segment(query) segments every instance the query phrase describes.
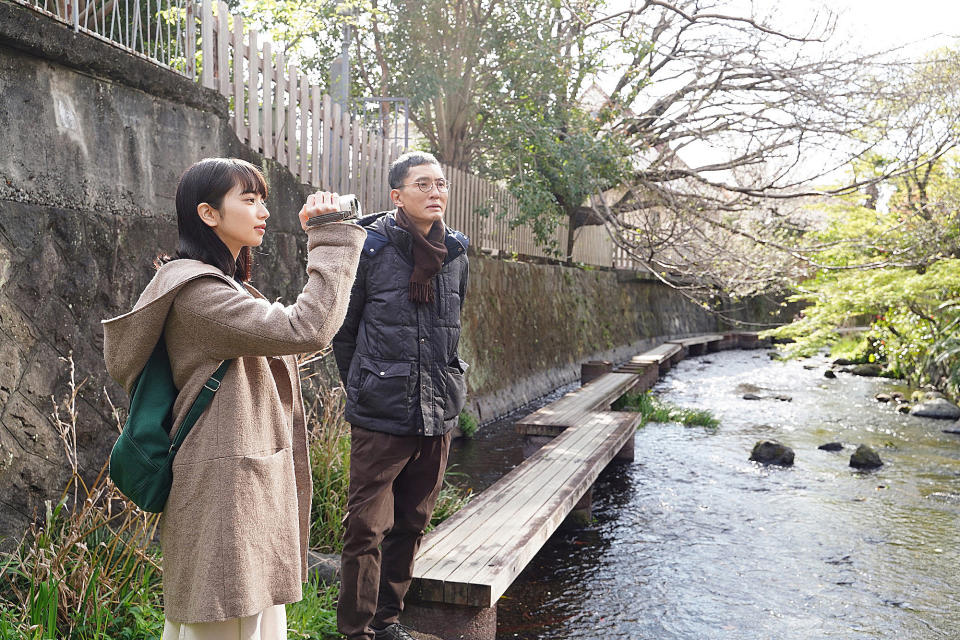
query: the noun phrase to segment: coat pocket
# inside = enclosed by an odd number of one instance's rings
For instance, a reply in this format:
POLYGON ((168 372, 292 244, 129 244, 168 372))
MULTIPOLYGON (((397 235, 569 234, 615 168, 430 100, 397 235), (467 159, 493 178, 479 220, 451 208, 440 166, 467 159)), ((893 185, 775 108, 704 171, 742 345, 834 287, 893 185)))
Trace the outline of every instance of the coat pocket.
POLYGON ((466 400, 466 390, 465 372, 469 366, 466 362, 458 358, 456 366, 446 366, 443 368, 446 386, 445 385, 444 406, 444 420, 449 420, 457 417, 464 407, 466 400))
POLYGON ((411 366, 410 362, 401 362, 379 361, 361 356, 360 361, 360 377, 357 398, 357 412, 365 416, 385 418, 402 421, 406 420, 409 409, 409 381, 411 366))

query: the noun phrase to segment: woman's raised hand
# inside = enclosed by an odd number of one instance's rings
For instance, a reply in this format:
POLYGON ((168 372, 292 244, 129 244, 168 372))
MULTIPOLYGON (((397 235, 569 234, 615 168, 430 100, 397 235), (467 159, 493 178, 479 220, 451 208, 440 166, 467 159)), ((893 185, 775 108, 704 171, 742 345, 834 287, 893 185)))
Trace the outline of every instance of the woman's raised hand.
POLYGON ((323 191, 319 191, 308 196, 307 200, 298 214, 303 230, 307 230, 306 224, 308 219, 315 216, 339 211, 339 194, 323 191))

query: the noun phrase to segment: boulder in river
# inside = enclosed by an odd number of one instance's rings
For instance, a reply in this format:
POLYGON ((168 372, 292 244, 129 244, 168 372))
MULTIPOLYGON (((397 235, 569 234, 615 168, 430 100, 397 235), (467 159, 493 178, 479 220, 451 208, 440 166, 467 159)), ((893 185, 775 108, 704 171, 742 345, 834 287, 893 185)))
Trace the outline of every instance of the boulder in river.
POLYGON ((763 397, 759 395, 754 393, 745 393, 742 397, 743 399, 748 400, 759 400, 763 397))
POLYGON ((836 374, 833 370, 829 369, 824 372, 824 377, 830 379, 834 379, 836 378, 836 374))
POLYGON ((909 404, 904 403, 897 406, 897 412, 903 414, 909 414, 912 408, 913 407, 909 404))
POLYGON ((887 403, 894 399, 891 394, 883 393, 879 393, 875 395, 875 400, 882 403, 887 403))
POLYGON ((792 466, 794 462, 794 451, 790 448, 776 441, 758 441, 755 445, 750 456, 750 460, 767 465, 792 466))
POLYGON ((954 404, 944 398, 933 398, 917 404, 910 410, 910 414, 919 417, 926 417, 938 419, 956 420, 960 419, 960 409, 954 404))
POLYGON ((833 361, 833 365, 842 366, 847 366, 857 364, 856 361, 850 359, 844 358, 838 358, 833 361))
POLYGON ((882 371, 882 367, 880 364, 872 363, 868 363, 864 364, 860 364, 853 366, 849 371, 855 375, 870 377, 876 377, 880 375, 882 371))
POLYGON ((837 442, 829 442, 831 443, 826 443, 819 446, 818 449, 828 451, 841 451, 844 447, 843 443, 837 442))
POLYGON ((851 467, 860 468, 876 468, 884 465, 878 454, 869 446, 862 444, 857 447, 855 452, 851 455, 849 463, 851 467))

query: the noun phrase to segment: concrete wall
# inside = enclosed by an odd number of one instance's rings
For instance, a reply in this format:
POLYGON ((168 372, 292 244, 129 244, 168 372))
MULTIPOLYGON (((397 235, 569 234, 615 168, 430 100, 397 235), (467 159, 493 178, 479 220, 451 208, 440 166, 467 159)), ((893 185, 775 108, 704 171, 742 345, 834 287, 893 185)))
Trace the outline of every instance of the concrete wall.
MULTIPOLYGON (((101 319, 128 311, 151 276, 151 264, 158 251, 174 251, 176 237, 173 198, 178 175, 192 162, 207 156, 240 156, 264 167, 271 189, 269 234, 259 254, 254 283, 269 296, 293 301, 304 280, 305 241, 295 216, 310 189, 239 142, 229 126, 224 98, 175 74, 14 5, 0 0, 0 535, 19 532, 48 498, 56 498, 69 475, 51 414, 54 404, 68 395, 70 372, 65 360, 72 356, 78 384, 78 440, 81 467, 89 478, 99 471, 117 434, 107 396, 122 407, 127 397, 103 371, 101 319)), ((580 361, 600 357, 623 360, 656 337, 714 330, 717 321, 658 283, 628 274, 473 258, 462 355, 469 363, 470 411, 487 421, 576 377, 580 361)))

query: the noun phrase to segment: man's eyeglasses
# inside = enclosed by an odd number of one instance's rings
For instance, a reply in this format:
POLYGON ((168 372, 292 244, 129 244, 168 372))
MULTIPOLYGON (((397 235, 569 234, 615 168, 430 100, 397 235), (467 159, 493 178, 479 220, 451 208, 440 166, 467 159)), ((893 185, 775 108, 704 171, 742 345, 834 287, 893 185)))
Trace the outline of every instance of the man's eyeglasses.
POLYGON ((435 180, 424 179, 418 180, 412 183, 401 185, 401 187, 416 186, 422 193, 430 193, 435 185, 439 193, 445 193, 449 191, 450 182, 443 178, 440 178, 435 180))

